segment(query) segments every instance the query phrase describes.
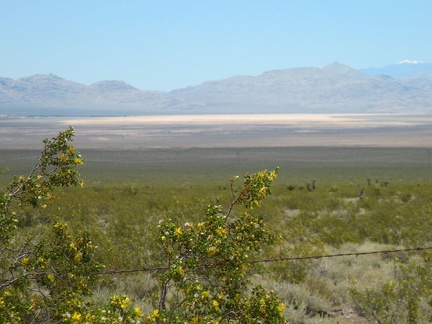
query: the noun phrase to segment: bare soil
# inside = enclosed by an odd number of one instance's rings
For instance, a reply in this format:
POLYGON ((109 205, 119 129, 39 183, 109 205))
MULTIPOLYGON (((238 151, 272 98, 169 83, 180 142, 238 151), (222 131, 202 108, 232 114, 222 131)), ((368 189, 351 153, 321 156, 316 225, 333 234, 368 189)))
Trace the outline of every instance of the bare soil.
POLYGON ((74 126, 76 131, 76 146, 81 148, 102 149, 188 148, 193 147, 205 148, 230 147, 289 147, 304 146, 363 147, 432 147, 432 115, 424 115, 322 114, 271 114, 267 115, 206 115, 108 117, 64 118, 47 117, 39 118, 0 119, 0 149, 28 149, 40 145, 41 139, 54 136, 57 132, 65 129, 70 125, 74 126))

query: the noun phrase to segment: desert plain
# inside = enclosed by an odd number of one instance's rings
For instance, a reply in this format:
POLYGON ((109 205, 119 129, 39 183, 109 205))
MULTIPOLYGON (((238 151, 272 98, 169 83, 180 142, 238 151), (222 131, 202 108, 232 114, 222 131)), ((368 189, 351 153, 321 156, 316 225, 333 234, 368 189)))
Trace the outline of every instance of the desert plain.
POLYGON ((269 114, 267 115, 204 115, 97 117, 74 118, 60 117, 0 119, 0 149, 31 149, 40 143, 41 139, 54 136, 57 132, 66 129, 69 125, 74 126, 76 133, 75 145, 83 149, 123 149, 178 148, 268 147, 330 146, 335 147, 432 147, 432 115, 391 115, 357 114, 269 114))
POLYGON ((51 138, 71 125, 75 130, 74 145, 84 156, 84 166, 80 169, 87 182, 116 182, 120 181, 143 182, 161 181, 164 177, 171 182, 175 180, 188 182, 190 177, 201 177, 207 181, 211 178, 224 179, 233 175, 280 166, 282 181, 313 179, 336 179, 345 180, 374 178, 425 181, 432 177, 432 115, 413 115, 297 114, 263 115, 205 115, 68 118, 60 117, 0 119, 0 167, 6 166, 10 170, 1 178, 8 179, 10 175, 26 173, 37 160, 43 147, 43 138, 51 138))

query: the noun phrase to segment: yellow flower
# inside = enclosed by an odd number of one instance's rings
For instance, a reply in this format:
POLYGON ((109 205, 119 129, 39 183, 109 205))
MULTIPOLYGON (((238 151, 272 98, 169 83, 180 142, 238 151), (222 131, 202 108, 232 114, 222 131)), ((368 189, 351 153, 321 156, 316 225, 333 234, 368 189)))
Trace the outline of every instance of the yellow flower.
POLYGON ((130 303, 130 299, 129 298, 125 298, 121 303, 120 307, 123 309, 127 308, 128 307, 130 303))
POLYGON ((217 310, 219 310, 219 302, 217 300, 213 300, 213 304, 212 302, 214 308, 217 310))
POLYGON ((277 309, 280 315, 281 314, 284 312, 285 308, 284 304, 283 303, 279 303, 278 307, 277 308, 277 309))
POLYGON ((50 282, 54 282, 55 279, 53 275, 52 274, 48 274, 47 277, 48 278, 50 282))
POLYGON ((81 291, 84 287, 85 289, 87 285, 85 281, 84 280, 80 280, 78 283, 78 289, 81 291))
POLYGON ((83 163, 84 162, 80 159, 75 159, 74 161, 75 165, 82 165, 83 163))
POLYGON ((82 317, 82 315, 76 312, 73 313, 75 314, 73 314, 71 319, 72 319, 73 322, 80 322, 82 317))
POLYGON ((138 318, 139 318, 143 316, 143 313, 139 306, 136 306, 134 309, 134 313, 137 319, 138 318))
POLYGON ((207 291, 205 291, 203 292, 201 297, 203 298, 201 299, 205 299, 208 298, 209 294, 209 292, 207 291))
POLYGON ((154 318, 159 318, 160 316, 159 311, 160 310, 156 309, 152 312, 154 313, 152 314, 154 318))
POLYGON ((21 262, 21 263, 23 266, 27 266, 29 261, 29 258, 25 257, 27 258, 24 258, 21 262))
POLYGON ((216 230, 216 232, 217 234, 222 236, 226 236, 227 232, 226 228, 218 227, 216 230))
POLYGON ((183 276, 184 272, 182 267, 180 266, 178 269, 178 274, 181 276, 183 276))
POLYGON ((75 256, 75 258, 74 256, 75 261, 80 262, 82 259, 82 252, 78 252, 75 256))
POLYGON ((181 227, 179 227, 175 229, 175 235, 178 236, 182 235, 182 231, 181 227))
POLYGON ((213 255, 217 253, 219 250, 215 247, 211 246, 213 247, 209 247, 208 250, 209 255, 213 255))

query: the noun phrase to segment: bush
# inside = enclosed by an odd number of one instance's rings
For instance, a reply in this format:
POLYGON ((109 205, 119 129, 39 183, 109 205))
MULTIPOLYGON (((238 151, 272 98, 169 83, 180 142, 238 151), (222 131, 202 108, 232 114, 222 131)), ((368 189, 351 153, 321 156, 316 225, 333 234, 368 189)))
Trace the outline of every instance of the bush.
POLYGON ((13 208, 29 205, 35 207, 46 208, 48 202, 55 199, 54 188, 83 185, 76 167, 83 163, 80 155, 70 143, 74 135, 73 127, 71 127, 51 140, 45 139, 41 157, 27 177, 17 176, 2 193, 0 199, 0 243, 1 247, 0 262, 0 318, 9 323, 35 323, 64 322, 68 323, 113 321, 121 317, 131 323, 143 316, 140 310, 128 308, 130 300, 125 296, 113 296, 105 309, 92 309, 91 304, 86 299, 92 292, 91 288, 96 280, 95 276, 104 266, 94 261, 94 253, 97 248, 92 242, 87 232, 76 236, 71 236, 65 224, 59 221, 54 223, 50 228, 42 227, 37 236, 24 236, 18 229, 21 220, 13 208))

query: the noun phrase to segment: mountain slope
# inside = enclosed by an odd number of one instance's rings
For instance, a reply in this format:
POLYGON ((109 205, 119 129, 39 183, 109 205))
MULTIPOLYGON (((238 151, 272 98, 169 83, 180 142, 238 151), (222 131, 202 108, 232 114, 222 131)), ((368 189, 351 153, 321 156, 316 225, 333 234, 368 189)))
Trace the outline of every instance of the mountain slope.
POLYGON ((432 73, 410 74, 395 77, 358 71, 339 63, 334 63, 322 68, 303 68, 269 71, 257 76, 235 76, 222 80, 205 82, 196 86, 179 89, 166 93, 139 90, 121 81, 101 81, 88 86, 66 80, 54 75, 37 75, 16 80, 8 78, 0 78, 0 114, 17 115, 98 115, 166 114, 276 113, 432 113, 432 73))

